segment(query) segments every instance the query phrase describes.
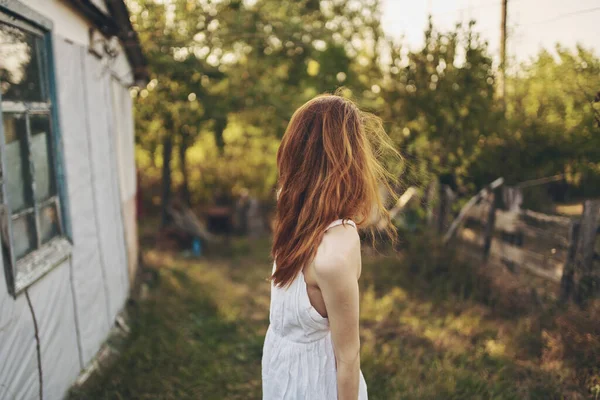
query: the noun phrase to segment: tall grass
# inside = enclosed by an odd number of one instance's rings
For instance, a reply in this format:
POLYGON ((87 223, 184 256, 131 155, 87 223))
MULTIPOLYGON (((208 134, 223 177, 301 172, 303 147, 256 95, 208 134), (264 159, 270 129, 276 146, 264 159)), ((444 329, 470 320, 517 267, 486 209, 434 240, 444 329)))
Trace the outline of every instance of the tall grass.
MULTIPOLYGON (((527 287, 531 282, 521 275, 519 285, 513 275, 462 259, 458 252, 441 246, 435 236, 421 233, 401 241, 399 252, 384 250, 376 252, 365 245, 363 249, 363 271, 361 279, 361 352, 362 366, 371 399, 590 399, 600 396, 600 307, 593 303, 588 310, 556 307, 550 298, 534 302, 527 287)), ((268 323, 270 261, 268 257, 269 240, 255 242, 239 239, 226 248, 214 249, 206 259, 187 259, 169 250, 159 250, 147 240, 143 240, 145 265, 159 277, 149 300, 133 307, 133 332, 117 363, 82 389, 72 392, 70 399, 261 399, 260 364, 263 339, 268 323)))

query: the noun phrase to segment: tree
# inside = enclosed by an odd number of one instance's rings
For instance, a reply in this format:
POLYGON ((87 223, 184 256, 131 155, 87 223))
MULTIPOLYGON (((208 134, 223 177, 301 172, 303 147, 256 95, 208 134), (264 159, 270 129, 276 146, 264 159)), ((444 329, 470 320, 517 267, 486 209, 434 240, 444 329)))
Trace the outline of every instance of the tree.
MULTIPOLYGON (((186 154, 207 133, 213 134, 217 152, 210 163, 239 162, 227 159, 227 141, 224 136, 232 120, 245 131, 261 130, 261 137, 276 143, 283 133, 293 111, 301 104, 318 93, 335 90, 341 84, 349 85, 358 94, 366 88, 364 72, 369 67, 376 76, 379 70, 372 50, 369 62, 359 65, 354 61, 364 52, 357 43, 376 37, 380 30, 377 15, 378 2, 372 2, 365 8, 350 7, 353 1, 345 0, 328 2, 306 1, 288 3, 260 1, 249 7, 240 1, 200 1, 174 0, 157 2, 153 0, 129 0, 133 20, 148 58, 154 78, 148 88, 139 90, 136 104, 138 123, 138 148, 148 162, 148 167, 158 168, 162 161, 163 206, 169 201, 171 188, 171 160, 180 166, 182 196, 188 200, 191 191, 186 154), (180 147, 176 155, 171 156, 173 146, 180 147)), ((269 170, 254 172, 263 174, 262 179, 272 180, 274 165, 267 163, 269 170)), ((235 185, 235 177, 228 175, 229 185, 235 185)), ((218 179, 205 176, 207 184, 218 179)), ((211 169, 204 165, 203 173, 210 174, 211 169)), ((248 180, 248 176, 243 173, 238 178, 248 180)), ((263 155, 273 157, 272 152, 263 155)))
POLYGON ((598 174, 600 170, 600 129, 595 121, 594 96, 600 85, 600 59, 590 51, 580 47, 572 51, 557 45, 554 55, 544 49, 529 63, 522 66, 518 74, 509 79, 509 105, 507 111, 509 126, 504 146, 504 154, 512 153, 505 156, 515 167, 515 172, 520 176, 511 176, 515 180, 565 173, 572 184, 579 184, 590 189, 598 186, 598 174), (527 160, 517 155, 527 153, 527 160))
POLYGON ((223 0, 129 0, 133 24, 137 29, 154 77, 147 88, 137 90, 136 108, 138 160, 148 176, 163 180, 163 206, 170 200, 172 187, 179 187, 182 199, 191 203, 208 201, 215 187, 226 190, 250 187, 258 197, 271 197, 277 175, 275 159, 278 143, 294 110, 315 95, 336 90, 340 86, 363 107, 381 116, 390 135, 406 158, 406 162, 391 165, 403 183, 423 186, 440 176, 454 184, 458 190, 468 193, 502 175, 510 182, 565 172, 573 184, 588 182, 587 188, 600 187, 598 128, 600 107, 594 97, 600 88, 598 58, 586 49, 571 51, 558 47, 556 56, 545 52, 507 78, 506 115, 494 95, 495 71, 486 43, 479 38, 475 22, 442 33, 429 22, 423 48, 409 52, 400 42, 383 37, 378 0, 306 0, 294 2, 223 0))
POLYGON ((470 187, 473 183, 469 176, 470 168, 482 151, 482 143, 498 135, 501 121, 498 105, 494 102, 494 74, 486 43, 482 42, 474 31, 474 22, 465 28, 459 25, 454 31, 446 33, 437 32, 431 22, 425 33, 425 41, 422 50, 403 53, 401 45, 390 41, 388 46, 389 58, 386 80, 382 94, 385 106, 382 112, 389 124, 389 132, 407 156, 410 167, 405 178, 417 184, 426 184, 431 175, 449 175, 461 187, 470 187))

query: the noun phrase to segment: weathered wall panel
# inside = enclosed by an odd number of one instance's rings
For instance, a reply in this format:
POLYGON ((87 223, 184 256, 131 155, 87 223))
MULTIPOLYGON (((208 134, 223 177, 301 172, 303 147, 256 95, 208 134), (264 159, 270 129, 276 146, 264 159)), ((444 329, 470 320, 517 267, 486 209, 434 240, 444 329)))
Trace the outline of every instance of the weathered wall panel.
POLYGON ((80 370, 80 362, 72 292, 70 277, 70 261, 68 260, 54 269, 28 289, 38 326, 40 343, 43 378, 44 399, 61 399, 77 376, 80 370))
POLYGON ((113 110, 118 110, 117 116, 114 120, 115 125, 114 136, 115 134, 116 151, 118 158, 119 176, 121 201, 125 202, 135 195, 137 182, 136 176, 135 153, 135 138, 133 122, 133 110, 132 101, 128 89, 123 87, 119 81, 113 79, 111 87, 113 110))
MULTIPOLYGON (((87 97, 91 171, 93 178, 93 189, 101 260, 105 273, 108 297, 110 320, 112 321, 125 302, 128 293, 127 268, 122 218, 117 183, 118 179, 116 161, 113 155, 111 124, 112 113, 107 100, 110 89, 110 74, 97 58, 91 55, 87 55, 85 72, 87 76, 85 80, 85 89, 87 97)), ((122 110, 115 110, 121 115, 122 110)))
POLYGON ((24 294, 15 299, 9 295, 3 279, 0 288, 0 399, 32 399, 37 397, 39 392, 37 356, 33 320, 24 294))
POLYGON ((78 14, 76 9, 63 0, 19 0, 24 4, 53 21, 54 24, 53 33, 78 44, 88 45, 88 34, 90 23, 83 18, 78 14))
POLYGON ((72 257, 73 267, 73 285, 76 299, 83 363, 87 364, 98 350, 111 325, 105 275, 99 250, 99 240, 93 189, 90 147, 88 132, 89 127, 86 117, 88 113, 84 88, 85 76, 84 71, 86 50, 80 46, 68 43, 63 40, 57 40, 55 46, 61 128, 64 145, 64 156, 69 192, 74 248, 72 257))
MULTIPOLYGON (((39 330, 41 365, 44 377, 43 389, 44 399, 60 399, 75 380, 81 367, 89 363, 106 337, 116 314, 124 306, 129 288, 128 263, 135 265, 137 252, 137 230, 135 226, 135 190, 136 186, 132 106, 127 85, 133 83, 131 70, 121 45, 115 60, 99 60, 87 52, 89 23, 62 0, 20 0, 26 5, 53 21, 54 54, 60 128, 69 200, 69 214, 74 245, 71 258, 55 268, 28 289, 39 330)), ((0 285, 0 399, 37 399, 39 395, 39 378, 34 323, 25 293, 20 294, 16 299, 9 295, 3 278, 0 285)), ((104 0, 93 0, 102 6, 104 0)))
POLYGON ((114 137, 119 175, 120 194, 127 248, 128 261, 129 281, 133 282, 137 270, 138 254, 138 244, 137 221, 136 204, 137 182, 135 158, 135 136, 133 120, 133 105, 128 88, 124 87, 118 80, 113 79, 111 84, 112 108, 115 112, 113 116, 114 130, 114 137))
MULTIPOLYGON (((117 140, 117 122, 121 119, 129 119, 133 120, 132 109, 127 110, 119 109, 114 107, 112 91, 112 83, 114 79, 114 70, 103 86, 105 98, 104 99, 107 112, 107 116, 109 133, 108 137, 109 153, 110 162, 113 167, 111 181, 113 188, 113 200, 115 207, 116 217, 120 222, 116 227, 117 232, 116 237, 118 237, 122 244, 121 261, 120 266, 124 264, 125 268, 119 269, 128 292, 130 287, 134 280, 132 275, 129 274, 129 266, 133 261, 137 264, 137 253, 132 256, 129 251, 129 235, 127 227, 127 214, 121 200, 121 195, 120 172, 121 167, 117 153, 120 144, 117 140)), ((137 245, 137 228, 134 232, 135 238, 135 242, 137 245)), ((135 153, 130 155, 134 159, 135 153)), ((135 161, 133 165, 135 169, 135 161)))

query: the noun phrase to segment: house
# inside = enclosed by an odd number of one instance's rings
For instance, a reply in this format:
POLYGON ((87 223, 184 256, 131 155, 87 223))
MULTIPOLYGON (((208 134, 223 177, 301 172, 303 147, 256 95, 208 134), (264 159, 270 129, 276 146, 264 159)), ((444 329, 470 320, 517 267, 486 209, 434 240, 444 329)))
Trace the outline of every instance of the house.
POLYGON ((137 231, 135 213, 136 175, 134 157, 134 133, 130 86, 147 84, 147 73, 137 37, 130 24, 128 12, 123 0, 0 0, 0 236, 1 240, 0 271, 6 279, 0 279, 0 399, 62 399, 80 373, 94 358, 126 301, 136 271, 137 259, 137 231))

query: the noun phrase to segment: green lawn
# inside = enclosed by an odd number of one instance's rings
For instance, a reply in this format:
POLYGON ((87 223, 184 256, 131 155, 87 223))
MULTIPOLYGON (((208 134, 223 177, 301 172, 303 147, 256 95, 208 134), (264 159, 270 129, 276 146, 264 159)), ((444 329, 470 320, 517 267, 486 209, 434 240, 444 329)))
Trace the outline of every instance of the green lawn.
MULTIPOLYGON (((364 246, 361 304, 362 367, 372 399, 600 399, 600 325, 596 306, 587 312, 530 307, 515 288, 499 288, 497 283, 460 262, 451 263, 452 258, 422 239, 417 243, 405 243, 405 254, 377 253, 364 246)), ((267 240, 252 241, 234 240, 230 247, 215 250, 205 258, 192 260, 148 246, 143 253, 146 266, 157 275, 148 300, 132 308, 133 321, 130 342, 117 363, 100 377, 89 382, 85 388, 71 394, 71 399, 259 399, 261 395, 260 366, 263 338, 268 323, 269 285, 266 279, 271 267, 267 240)))

